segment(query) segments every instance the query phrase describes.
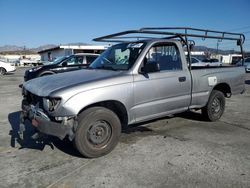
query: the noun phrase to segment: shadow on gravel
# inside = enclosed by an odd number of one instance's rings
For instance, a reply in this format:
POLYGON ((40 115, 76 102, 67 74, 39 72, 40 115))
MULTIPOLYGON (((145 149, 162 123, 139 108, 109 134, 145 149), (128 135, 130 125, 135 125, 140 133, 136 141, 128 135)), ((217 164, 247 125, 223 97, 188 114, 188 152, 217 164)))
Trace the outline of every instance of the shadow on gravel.
POLYGON ((129 134, 137 132, 153 132, 154 130, 149 128, 145 126, 144 125, 156 122, 162 120, 167 120, 173 118, 178 117, 190 120, 196 121, 207 122, 204 118, 200 112, 192 111, 188 111, 172 116, 168 116, 152 120, 141 123, 139 123, 127 126, 122 132, 126 134, 129 134))
POLYGON ((245 80, 245 84, 250 85, 250 80, 245 80))
POLYGON ((186 111, 188 112, 184 112, 176 115, 178 117, 179 117, 190 120, 198 121, 207 122, 206 118, 205 120, 201 113, 194 111, 186 111))
POLYGON ((166 120, 172 118, 172 116, 170 117, 171 116, 167 116, 165 117, 155 119, 140 123, 133 124, 131 125, 126 126, 128 127, 123 128, 122 133, 129 134, 137 132, 151 132, 154 131, 146 126, 144 125, 149 124, 162 120, 166 120))
POLYGON ((14 72, 8 72, 3 75, 9 76, 7 75, 14 75, 14 72))
MULTIPOLYGON (((82 157, 80 153, 74 148, 72 142, 70 142, 67 138, 63 140, 58 139, 58 138, 51 136, 42 135, 38 138, 32 138, 32 136, 36 133, 35 129, 31 124, 30 122, 26 120, 25 123, 25 131, 23 135, 23 139, 19 137, 19 133, 20 121, 19 119, 20 111, 19 111, 8 114, 8 119, 12 129, 9 134, 11 136, 10 145, 13 147, 18 147, 16 146, 17 142, 21 147, 19 149, 27 148, 32 149, 38 150, 42 150, 47 146, 49 146, 53 151, 54 147, 55 147, 63 152, 72 156, 81 157, 82 157)), ((142 125, 150 124, 156 122, 160 120, 165 120, 173 118, 174 116, 168 117, 170 116, 166 116, 166 117, 156 119, 141 123, 130 125, 127 128, 123 129, 122 133, 129 134, 137 133, 154 134, 154 130, 149 127, 142 125)), ((176 117, 180 117, 186 119, 198 121, 205 121, 200 113, 196 112, 192 112, 190 111, 188 112, 187 112, 176 115, 176 117)))
POLYGON ((129 134, 137 132, 142 132, 140 133, 145 132, 152 132, 153 130, 149 128, 145 127, 143 127, 140 125, 133 125, 129 126, 125 129, 122 131, 122 133, 129 134))
POLYGON ((23 139, 19 136, 20 121, 19 119, 20 111, 19 111, 8 114, 8 119, 11 126, 12 130, 10 130, 9 134, 11 137, 10 143, 11 147, 17 147, 16 144, 17 143, 21 146, 19 149, 27 148, 32 149, 38 150, 42 150, 46 147, 44 146, 49 146, 53 150, 55 146, 57 148, 63 152, 73 156, 80 157, 81 157, 81 154, 75 149, 74 148, 72 142, 71 142, 67 139, 61 140, 55 137, 51 136, 42 135, 37 138, 32 138, 32 136, 36 133, 35 129, 31 124, 30 122, 26 120, 25 123, 25 130, 23 135, 23 139))

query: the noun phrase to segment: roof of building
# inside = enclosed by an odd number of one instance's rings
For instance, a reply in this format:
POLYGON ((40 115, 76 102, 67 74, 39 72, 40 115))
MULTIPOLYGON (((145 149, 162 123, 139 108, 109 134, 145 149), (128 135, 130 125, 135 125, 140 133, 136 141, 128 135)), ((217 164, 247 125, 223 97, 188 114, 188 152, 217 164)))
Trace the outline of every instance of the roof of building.
POLYGON ((60 49, 75 49, 90 50, 104 50, 108 47, 101 45, 88 45, 90 44, 82 45, 75 45, 67 44, 65 45, 59 45, 55 47, 39 51, 38 53, 42 53, 55 50, 60 49))

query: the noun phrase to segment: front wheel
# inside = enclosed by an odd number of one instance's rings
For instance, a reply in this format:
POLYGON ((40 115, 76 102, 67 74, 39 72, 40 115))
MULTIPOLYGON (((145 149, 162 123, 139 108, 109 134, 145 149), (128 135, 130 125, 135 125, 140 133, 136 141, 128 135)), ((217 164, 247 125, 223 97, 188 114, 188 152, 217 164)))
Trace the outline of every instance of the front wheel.
POLYGON ((202 113, 205 118, 210 121, 215 121, 219 120, 223 113, 224 113, 225 107, 225 98, 224 94, 220 91, 216 90, 213 90, 210 95, 207 105, 203 108, 202 109, 202 113))
POLYGON ((77 149, 82 155, 86 157, 91 158, 99 157, 105 155, 114 149, 118 142, 121 132, 121 124, 119 119, 116 114, 112 111, 106 108, 102 107, 92 107, 82 112, 79 116, 78 125, 75 136, 74 143, 77 149))

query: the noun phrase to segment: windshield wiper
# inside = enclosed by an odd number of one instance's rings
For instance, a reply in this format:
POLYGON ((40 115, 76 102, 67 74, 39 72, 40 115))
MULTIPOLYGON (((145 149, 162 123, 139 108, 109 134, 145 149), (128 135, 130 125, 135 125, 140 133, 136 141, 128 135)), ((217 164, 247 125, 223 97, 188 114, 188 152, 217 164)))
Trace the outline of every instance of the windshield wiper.
POLYGON ((95 69, 92 67, 88 66, 83 69, 95 69))
POLYGON ((117 71, 117 69, 115 69, 111 66, 106 66, 102 65, 104 66, 97 67, 94 69, 99 69, 110 70, 117 71))
POLYGON ((109 64, 113 64, 115 63, 110 60, 104 57, 101 58, 103 59, 109 64))

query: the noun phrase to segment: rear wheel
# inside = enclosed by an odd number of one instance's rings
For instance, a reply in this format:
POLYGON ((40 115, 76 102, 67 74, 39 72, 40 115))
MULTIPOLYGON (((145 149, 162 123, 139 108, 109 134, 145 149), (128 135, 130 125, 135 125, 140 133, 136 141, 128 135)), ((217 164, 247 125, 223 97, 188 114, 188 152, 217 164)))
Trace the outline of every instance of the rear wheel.
POLYGON ((0 75, 3 75, 7 73, 5 72, 7 72, 5 68, 1 67, 0 68, 0 75))
POLYGON ((77 149, 83 156, 91 158, 99 157, 104 155, 112 151, 117 144, 121 133, 121 124, 119 119, 115 113, 108 109, 103 107, 92 107, 82 112, 79 116, 78 125, 75 136, 74 143, 77 149))
POLYGON ((220 118, 224 112, 225 106, 225 98, 224 94, 220 91, 216 90, 213 90, 210 95, 207 105, 203 108, 202 109, 202 113, 205 118, 210 121, 216 121, 220 119, 220 118))

